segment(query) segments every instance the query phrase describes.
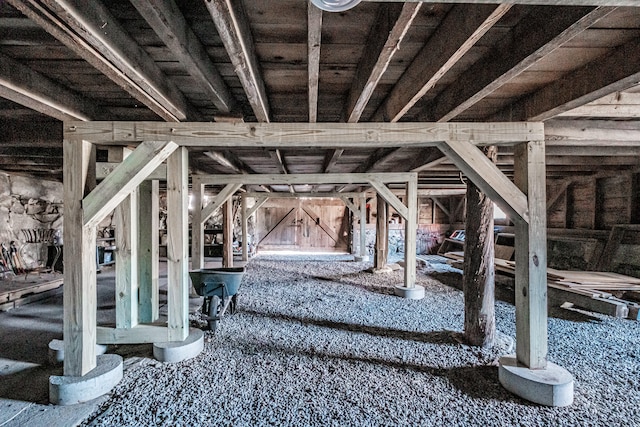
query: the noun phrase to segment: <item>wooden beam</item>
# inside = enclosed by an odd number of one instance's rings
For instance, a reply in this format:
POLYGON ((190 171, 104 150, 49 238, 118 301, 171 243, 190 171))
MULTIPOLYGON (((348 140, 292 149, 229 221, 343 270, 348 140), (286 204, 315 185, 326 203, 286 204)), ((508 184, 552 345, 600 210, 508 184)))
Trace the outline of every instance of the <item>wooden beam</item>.
POLYGON ((344 202, 346 207, 352 212, 354 216, 358 216, 359 218, 360 212, 360 208, 353 203, 350 199, 349 197, 344 196, 340 196, 340 199, 344 202))
POLYGON ((59 121, 40 121, 38 126, 25 126, 24 122, 20 120, 0 119, 0 128, 3 130, 0 133, 0 146, 6 149, 12 149, 28 147, 35 149, 41 148, 46 149, 54 148, 60 150, 63 138, 62 125, 59 121))
POLYGON ((515 271, 516 339, 516 354, 518 362, 530 369, 545 369, 547 360, 547 267, 545 161, 544 141, 518 145, 515 163, 515 183, 527 197, 529 222, 519 221, 515 223, 515 271))
POLYGON ((189 288, 188 266, 189 260, 187 247, 188 243, 188 152, 186 148, 180 147, 173 152, 167 159, 167 240, 167 294, 168 316, 168 341, 183 341, 189 334, 189 320, 188 316, 189 288))
POLYGON ((388 229, 389 227, 388 222, 389 210, 388 205, 384 199, 377 194, 376 201, 377 205, 376 214, 376 235, 374 261, 374 269, 382 269, 387 265, 388 255, 388 229))
MULTIPOLYGON (((638 6, 637 0, 447 0, 448 3, 489 4, 506 4, 533 5, 556 6, 638 6)), ((441 3, 441 0, 403 0, 409 2, 434 3, 441 3)), ((389 2, 396 1, 398 0, 363 0, 366 2, 389 2)))
POLYGON ((204 185, 197 182, 192 182, 193 205, 191 231, 191 268, 194 270, 199 270, 205 267, 204 254, 204 221, 202 217, 202 212, 204 204, 204 185))
POLYGON ((255 213, 256 213, 259 208, 264 205, 269 198, 270 197, 260 197, 259 199, 258 197, 254 205, 249 209, 247 213, 247 217, 249 217, 255 213))
POLYGON ((55 82, 6 55, 0 53, 0 97, 5 98, 58 120, 79 120, 83 121, 94 120, 104 116, 103 109, 98 108, 94 100, 90 100, 80 95, 55 82))
POLYGON ((301 209, 321 228, 333 241, 337 243, 339 241, 339 237, 335 231, 315 212, 311 208, 302 206, 301 209))
POLYGON ((161 343, 169 341, 169 329, 163 326, 145 325, 138 325, 134 327, 125 329, 121 328, 97 327, 97 343, 106 345, 109 344, 131 344, 154 343, 161 343))
POLYGON ((381 4, 378 9, 374 25, 372 27, 365 44, 367 48, 367 54, 363 55, 357 68, 355 77, 348 96, 345 110, 343 114, 344 120, 349 123, 354 123, 359 121, 368 102, 396 52, 400 49, 400 45, 412 24, 421 7, 421 3, 399 3, 397 4, 381 4))
POLYGON ((175 143, 169 142, 147 142, 141 144, 110 174, 88 195, 83 199, 84 221, 84 226, 95 226, 125 198, 151 173, 179 147, 175 143))
POLYGON ((621 118, 625 119, 634 118, 640 118, 640 93, 619 92, 615 92, 604 97, 558 115, 558 117, 607 118, 621 118))
POLYGON ((521 221, 525 223, 529 221, 529 210, 526 196, 476 147, 470 144, 450 141, 442 144, 441 151, 455 163, 458 168, 495 202, 499 204, 502 210, 509 213, 515 222, 521 221))
MULTIPOLYGON (((368 157, 365 161, 359 164, 357 168, 352 172, 356 173, 363 173, 368 172, 372 170, 377 166, 391 158, 401 149, 398 148, 378 148, 375 152, 368 157)), ((352 186, 344 186, 336 190, 340 192, 353 188, 352 186)))
POLYGON ((407 204, 405 220, 405 233, 404 254, 405 258, 404 279, 404 285, 407 289, 415 287, 416 277, 417 274, 416 269, 416 247, 418 219, 417 188, 417 173, 407 182, 406 197, 407 204))
POLYGON ((139 189, 138 233, 138 243, 139 259, 138 263, 139 289, 139 321, 143 323, 149 323, 157 320, 159 316, 159 192, 159 181, 155 180, 151 181, 147 180, 140 184, 139 189))
MULTIPOLYGON (((108 175, 114 171, 115 169, 122 162, 96 162, 96 177, 98 180, 102 180, 108 175)), ((166 181, 166 164, 161 164, 150 174, 149 174, 145 180, 155 180, 166 181)))
POLYGON ((117 256, 115 281, 116 285, 116 328, 132 328, 138 323, 139 294, 138 261, 139 257, 138 246, 138 219, 139 203, 138 190, 134 189, 115 209, 114 220, 116 228, 116 238, 117 256))
POLYGON ((422 119, 443 122, 450 121, 463 112, 507 83, 588 28, 611 13, 616 8, 565 7, 561 13, 552 8, 539 7, 530 14, 528 19, 523 20, 489 52, 486 58, 478 61, 461 76, 455 84, 439 94, 425 109, 426 115, 422 115, 422 119))
POLYGON ((313 5, 312 1, 307 1, 307 23, 308 63, 308 85, 309 117, 309 123, 317 123, 319 71, 321 42, 322 16, 322 10, 313 5))
POLYGON ((89 63, 122 88, 165 120, 175 122, 188 119, 198 120, 199 116, 188 104, 184 96, 160 69, 146 52, 124 29, 101 2, 49 0, 38 1, 32 0, 9 0, 10 4, 30 18, 71 50, 89 63), (108 31, 103 30, 108 24, 108 31))
POLYGON ((585 147, 623 147, 630 148, 639 146, 640 136, 640 121, 571 120, 550 120, 545 123, 545 140, 547 152, 554 147, 575 147, 577 152, 585 147))
MULTIPOLYGON (((408 212, 407 208, 399 198, 389 190, 387 186, 382 182, 373 178, 370 182, 371 186, 375 189, 378 195, 384 199, 387 203, 393 207, 396 211, 403 219, 407 220, 408 216, 408 212)), ((410 178, 406 181, 408 181, 412 178, 410 178)))
POLYGON ((636 85, 640 79, 640 57, 636 54, 640 49, 640 39, 635 38, 618 47, 608 54, 595 60, 555 81, 536 92, 509 106, 495 115, 491 119, 507 118, 511 119, 546 120, 565 112, 581 106, 610 94, 628 89, 636 85))
POLYGON ((211 99, 213 103, 220 112, 231 113, 236 107, 236 101, 208 54, 205 48, 189 26, 181 12, 173 0, 155 0, 151 2, 144 0, 132 0, 131 2, 138 11, 165 44, 177 58, 179 63, 187 70, 197 83, 211 99))
POLYGON ((498 6, 486 5, 474 5, 454 6, 448 13, 441 24, 429 39, 402 76, 385 101, 378 109, 374 115, 371 121, 397 122, 430 90, 438 83, 441 79, 477 42, 510 9, 512 5, 502 4, 498 6))
POLYGON ((364 193, 358 192, 351 192, 347 193, 337 192, 305 193, 299 192, 294 194, 281 192, 263 193, 265 192, 247 192, 242 195, 249 197, 280 199, 299 199, 303 198, 324 199, 332 199, 355 198, 360 196, 364 193))
POLYGON ((94 227, 85 227, 83 221, 82 198, 87 191, 90 163, 94 147, 86 141, 65 139, 63 143, 64 155, 64 177, 63 181, 64 197, 64 254, 67 261, 64 270, 64 282, 63 305, 64 319, 63 326, 64 348, 64 376, 83 376, 96 367, 95 336, 97 306, 96 273, 96 233, 94 227))
POLYGON ((250 28, 241 3, 230 0, 212 0, 205 2, 231 61, 244 89, 246 95, 256 117, 259 122, 270 122, 269 106, 263 79, 259 67, 259 62, 256 55, 250 28))
POLYGON ((248 220, 249 216, 247 214, 247 199, 246 195, 242 195, 241 200, 241 222, 242 244, 242 261, 248 261, 248 220))
POLYGON ((222 206, 223 218, 223 248, 222 267, 233 267, 234 262, 233 257, 233 207, 233 201, 231 197, 229 197, 222 206))
MULTIPOLYGON (((222 191, 220 191, 210 203, 202 208, 201 222, 203 223, 209 219, 213 213, 223 205, 229 198, 233 196, 238 189, 242 187, 242 183, 228 183, 222 191)), ((193 185, 196 185, 205 183, 203 181, 199 181, 194 177, 193 185)))
POLYGON ((343 153, 345 149, 332 149, 327 152, 323 163, 322 172, 326 173, 330 172, 332 168, 336 165, 343 153))
POLYGON ((135 144, 141 141, 171 141, 179 145, 209 150, 211 146, 230 148, 257 147, 288 148, 344 148, 424 147, 435 146, 446 140, 470 142, 481 145, 511 145, 517 143, 544 139, 544 127, 542 123, 532 122, 477 123, 416 123, 412 122, 390 123, 248 123, 238 124, 216 123, 108 122, 64 122, 65 137, 87 140, 100 145, 123 145, 127 143, 135 144))
POLYGON ((253 185, 264 184, 272 185, 277 184, 300 185, 305 184, 367 184, 373 179, 385 183, 404 183, 414 175, 413 173, 365 173, 361 174, 351 173, 345 174, 293 174, 289 175, 275 174, 243 175, 192 175, 192 181, 208 185, 233 184, 249 184, 253 185))
POLYGON ((367 213, 366 204, 366 198, 363 193, 358 199, 359 211, 360 239, 359 247, 360 251, 359 255, 362 261, 367 260, 368 262, 368 256, 366 232, 366 217, 367 213))
POLYGON ((436 205, 441 209, 446 216, 450 217, 451 215, 450 211, 443 205, 437 197, 430 197, 430 198, 433 202, 436 205))

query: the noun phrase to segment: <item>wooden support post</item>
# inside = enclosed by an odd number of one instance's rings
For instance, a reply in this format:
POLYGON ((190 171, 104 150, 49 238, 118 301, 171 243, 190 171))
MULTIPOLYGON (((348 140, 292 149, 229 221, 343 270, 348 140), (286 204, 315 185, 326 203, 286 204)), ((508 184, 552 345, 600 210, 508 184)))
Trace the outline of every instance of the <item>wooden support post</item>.
POLYGON ((514 154, 515 183, 527 197, 529 223, 516 218, 515 233, 516 288, 515 292, 516 310, 516 353, 518 362, 531 369, 545 369, 547 362, 547 276, 546 218, 545 149, 544 141, 534 141, 517 145, 514 154))
POLYGON ((416 253, 417 223, 417 175, 415 175, 407 182, 406 197, 407 208, 406 210, 407 214, 405 218, 405 268, 404 287, 411 288, 415 287, 416 273, 416 253))
MULTIPOLYGON (((494 237, 493 202, 470 180, 467 184, 467 209, 465 228, 465 246, 463 285, 464 297, 464 334, 468 344, 487 348, 493 346, 495 341, 495 288, 494 237)), ((486 155, 495 163, 497 156, 497 151, 495 146, 482 147, 486 155)))
POLYGON ((376 229, 376 244, 374 264, 374 269, 382 269, 387 265, 388 255, 388 216, 389 210, 388 205, 383 198, 378 195, 376 196, 377 204, 376 229))
POLYGON ((247 198, 243 195, 241 199, 241 210, 242 232, 242 261, 248 261, 248 227, 247 204, 247 198))
POLYGON ((133 190, 130 195, 123 200, 115 210, 116 241, 117 253, 115 285, 116 293, 115 303, 116 307, 116 328, 131 328, 138 324, 138 227, 138 190, 133 190))
POLYGON ((359 255, 362 260, 368 260, 368 255, 366 233, 366 199, 364 195, 359 198, 359 214, 360 230, 360 234, 359 255))
MULTIPOLYGON (((138 324, 138 227, 139 202, 137 189, 135 189, 114 209, 115 235, 115 243, 117 250, 117 255, 115 284, 116 328, 132 328, 138 324)), ((119 148, 110 147, 108 156, 110 161, 123 161, 131 154, 131 150, 127 148, 119 148)))
POLYGON ((233 204, 232 197, 223 204, 223 258, 222 263, 223 267, 233 267, 233 204))
POLYGON ((193 205, 193 209, 191 231, 191 268, 194 270, 199 270, 205 267, 204 254, 204 226, 202 212, 204 197, 204 185, 197 181, 192 182, 193 205))
POLYGON ((168 310, 168 341, 183 341, 189 334, 188 307, 189 287, 188 268, 188 149, 180 146, 167 158, 167 266, 168 272, 167 276, 168 288, 167 298, 168 310))
POLYGON ((139 298, 138 318, 141 323, 148 323, 157 320, 159 316, 159 198, 159 180, 147 180, 139 185, 138 236, 138 246, 139 260, 138 264, 139 298))
POLYGON ((64 319, 63 324, 64 346, 64 376, 83 376, 96 367, 96 319, 97 305, 96 282, 96 227, 84 227, 82 199, 87 192, 89 171, 94 165, 90 160, 95 149, 91 143, 85 141, 65 139, 63 143, 64 195, 64 256, 67 261, 64 270, 64 319))

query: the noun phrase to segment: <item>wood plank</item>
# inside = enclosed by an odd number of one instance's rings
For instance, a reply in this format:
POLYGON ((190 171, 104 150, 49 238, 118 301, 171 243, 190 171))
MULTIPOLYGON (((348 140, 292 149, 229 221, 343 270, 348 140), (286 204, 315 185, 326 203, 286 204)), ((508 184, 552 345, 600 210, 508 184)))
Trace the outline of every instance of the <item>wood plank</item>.
POLYGON ((253 206, 248 210, 247 215, 249 217, 257 212, 257 210, 265 204, 269 198, 267 197, 259 197, 255 202, 254 206, 253 206))
POLYGON ((193 205, 191 231, 191 268, 194 270, 199 270, 205 267, 204 252, 204 222, 202 214, 204 199, 204 185, 193 181, 192 185, 193 205))
POLYGON ((515 183, 527 197, 529 221, 516 221, 515 226, 515 248, 516 282, 515 286, 516 322, 516 354, 518 361, 530 369, 545 369, 548 349, 547 334, 547 268, 545 160, 544 141, 516 146, 515 166, 515 183))
POLYGON ((406 197, 407 206, 405 220, 405 251, 404 286, 408 288, 415 288, 416 274, 416 240, 418 216, 417 187, 417 174, 407 182, 406 197))
POLYGON ((115 209, 114 222, 116 229, 116 242, 117 252, 115 286, 116 328, 130 328, 138 324, 139 292, 138 261, 139 257, 138 244, 138 225, 139 199, 138 190, 134 189, 115 209))
POLYGON ((330 172, 332 168, 334 168, 337 163, 342 155, 345 149, 334 149, 328 151, 325 157, 323 164, 322 171, 326 173, 330 172))
POLYGON ((241 222, 242 244, 242 261, 248 261, 248 225, 247 204, 247 198, 245 194, 241 198, 241 222))
POLYGON ((563 8, 562 13, 550 8, 540 8, 523 20, 511 31, 513 36, 502 39, 487 56, 474 64, 458 79, 456 84, 442 92, 431 102, 424 119, 443 122, 450 121, 509 82, 583 31, 611 13, 615 8, 569 8, 563 8))
POLYGON ((250 27, 241 3, 230 0, 213 0, 205 2, 210 13, 219 35, 232 62, 236 73, 240 80, 247 98, 258 121, 268 123, 270 119, 270 111, 263 78, 261 74, 250 27))
MULTIPOLYGON (((447 0, 448 3, 489 4, 501 4, 506 3, 510 4, 529 5, 562 6, 637 6, 637 0, 447 0)), ((403 0, 409 2, 436 3, 441 3, 441 0, 403 0)), ((366 2, 391 2, 397 0, 363 0, 366 2)))
POLYGON ((315 223, 335 242, 338 243, 339 239, 338 235, 331 228, 322 218, 322 217, 315 212, 310 207, 306 206, 302 206, 301 208, 313 221, 315 223))
POLYGON ((180 10, 173 0, 157 0, 150 2, 143 0, 131 0, 133 5, 165 44, 177 58, 180 63, 196 81, 220 112, 228 113, 236 108, 236 101, 208 54, 205 48, 186 21, 180 10))
POLYGON ((307 20, 308 66, 308 91, 309 113, 309 122, 314 124, 317 120, 318 100, 319 69, 320 65, 321 33, 322 27, 322 10, 313 5, 312 1, 307 1, 307 20))
POLYGON ((138 233, 138 243, 139 259, 138 264, 139 290, 139 306, 138 313, 140 322, 147 323, 157 320, 159 316, 159 199, 159 184, 157 180, 141 182, 139 190, 138 233))
POLYGON ((160 343, 172 341, 169 337, 169 328, 163 326, 143 325, 134 326, 136 327, 123 329, 121 328, 97 327, 97 344, 130 344, 153 343, 160 343))
POLYGON ((125 198, 175 150, 179 147, 171 142, 147 142, 142 143, 110 174, 88 195, 83 199, 84 221, 84 226, 95 226, 125 198))
POLYGON ((63 150, 64 177, 63 181, 64 197, 64 259, 75 261, 66 263, 64 271, 64 286, 63 303, 64 319, 63 326, 64 348, 64 376, 83 376, 96 367, 96 354, 95 350, 96 338, 96 321, 97 301, 95 257, 96 232, 94 227, 85 227, 83 221, 82 199, 86 191, 92 153, 95 149, 90 143, 79 140, 64 139, 63 150))
POLYGON ((360 208, 353 203, 348 196, 340 196, 340 198, 345 204, 350 211, 351 211, 354 216, 358 216, 359 218, 360 212, 360 208))
POLYGON ((179 147, 167 159, 167 257, 167 281, 168 329, 168 341, 183 341, 189 335, 188 302, 190 283, 188 275, 188 265, 189 261, 188 252, 188 153, 186 147, 179 147))
POLYGON ((233 267, 233 222, 233 200, 230 196, 224 203, 222 207, 223 219, 223 248, 222 267, 233 267))
POLYGON ((170 141, 183 146, 208 148, 212 146, 234 148, 276 147, 289 148, 340 148, 421 147, 436 146, 446 140, 478 144, 497 145, 510 144, 544 139, 544 127, 542 123, 532 122, 477 123, 416 123, 412 122, 388 123, 263 123, 239 124, 215 123, 109 122, 74 122, 64 123, 65 137, 83 139, 103 145, 116 145, 135 144, 141 141, 170 141))
POLYGON ((388 225, 389 210, 388 205, 382 197, 378 196, 376 198, 376 237, 375 246, 374 269, 382 269, 387 265, 388 255, 388 235, 389 223, 388 225))
MULTIPOLYGON (((122 162, 96 162, 96 177, 98 180, 102 180, 114 170, 122 162)), ((146 180, 157 180, 166 181, 166 164, 160 164, 152 173, 147 176, 146 180)))
POLYGON ((383 104, 377 110, 371 121, 397 122, 429 91, 446 75, 476 43, 512 7, 508 4, 502 4, 498 6, 484 5, 474 5, 454 6, 449 12, 431 37, 414 59, 383 104))
POLYGON ((188 104, 184 96, 166 76, 152 59, 121 26, 103 3, 91 3, 82 1, 64 2, 57 0, 47 0, 43 2, 48 9, 44 14, 40 5, 28 0, 10 0, 10 4, 30 18, 66 46, 97 69, 136 99, 167 121, 198 120, 199 117, 188 104), (109 22, 109 31, 105 32, 102 25, 109 22))
POLYGON ((344 174, 292 174, 288 175, 280 174, 238 175, 193 175, 191 180, 208 185, 233 184, 250 184, 254 185, 265 184, 271 185, 278 184, 298 185, 307 184, 367 184, 373 179, 383 183, 403 183, 410 179, 414 175, 411 173, 364 173, 362 174, 350 173, 344 174))
POLYGON ((454 162, 456 166, 496 203, 517 222, 529 222, 529 208, 526 197, 521 190, 517 187, 476 147, 467 143, 449 141, 440 146, 441 151, 454 162))
POLYGON ((404 39, 420 9, 421 3, 398 3, 400 4, 379 5, 375 21, 366 42, 368 53, 362 56, 348 96, 345 110, 343 114, 346 122, 354 123, 359 121, 373 93, 395 54, 400 49, 400 45, 404 39))

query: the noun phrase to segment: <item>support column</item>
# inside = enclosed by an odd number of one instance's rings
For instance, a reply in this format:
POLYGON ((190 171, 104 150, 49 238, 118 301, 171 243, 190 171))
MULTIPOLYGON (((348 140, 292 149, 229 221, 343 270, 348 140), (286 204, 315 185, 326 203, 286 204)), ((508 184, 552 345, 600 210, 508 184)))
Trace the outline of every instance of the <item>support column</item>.
POLYGON ((514 155, 515 183, 527 196, 528 203, 529 223, 518 219, 515 226, 516 260, 516 283, 515 287, 516 321, 516 355, 501 357, 499 369, 499 380, 506 389, 530 401, 549 406, 565 406, 573 403, 573 377, 564 369, 547 361, 547 282, 546 211, 545 156, 544 141, 534 141, 516 146, 514 155))
POLYGON ((188 267, 188 150, 184 147, 179 147, 167 159, 167 264, 168 272, 167 276, 168 286, 168 341, 184 341, 189 334, 188 307, 189 288, 188 267))
POLYGON ((139 292, 139 304, 138 316, 140 323, 150 323, 158 319, 159 315, 159 180, 146 180, 139 186, 138 235, 138 244, 139 260, 138 264, 139 292))
POLYGON ((193 202, 193 209, 191 229, 191 268, 194 270, 199 270, 205 267, 204 254, 204 225, 202 217, 202 212, 204 196, 204 185, 198 182, 194 182, 192 186, 193 202))
POLYGON ((223 205, 223 258, 222 263, 223 267, 233 267, 233 200, 231 196, 223 205))
POLYGON ((63 328, 64 342, 64 376, 83 376, 96 367, 96 319, 97 305, 96 282, 96 227, 84 227, 83 218, 82 199, 87 192, 89 169, 96 165, 90 160, 95 149, 91 143, 80 140, 69 140, 65 139, 63 143, 64 203, 64 257, 66 261, 64 271, 64 292, 63 296, 64 310, 63 328))
POLYGON ((366 243, 366 199, 364 195, 358 198, 359 202, 359 229, 360 237, 359 248, 359 252, 358 256, 354 257, 356 262, 367 262, 369 259, 366 243))
POLYGON ((116 289, 115 303, 116 307, 116 328, 130 329, 138 324, 138 209, 138 191, 134 190, 131 194, 122 201, 115 210, 116 240, 117 253, 116 260, 116 275, 115 279, 116 289))
POLYGON ((376 213, 376 245, 374 265, 374 270, 381 270, 387 266, 388 254, 388 230, 389 226, 388 221, 388 216, 389 210, 388 205, 384 199, 378 195, 376 197, 377 206, 376 213))
POLYGON ((418 205, 417 198, 417 175, 415 175, 407 182, 406 197, 407 214, 405 220, 405 257, 404 286, 396 286, 395 291, 396 295, 412 299, 422 299, 425 295, 425 291, 424 287, 415 285, 416 277, 416 249, 418 205))
POLYGON ((241 209, 242 231, 242 261, 248 261, 248 225, 247 206, 247 202, 246 198, 243 194, 241 197, 241 209))

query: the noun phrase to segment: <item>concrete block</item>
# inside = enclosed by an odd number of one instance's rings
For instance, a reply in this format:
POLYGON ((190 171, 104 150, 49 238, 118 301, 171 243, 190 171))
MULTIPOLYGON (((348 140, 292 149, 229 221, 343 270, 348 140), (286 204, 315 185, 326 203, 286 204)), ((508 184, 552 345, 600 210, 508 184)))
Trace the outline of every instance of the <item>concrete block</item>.
POLYGON ((189 336, 183 341, 177 341, 157 343, 153 343, 153 353, 155 358, 162 362, 175 363, 195 357, 203 351, 204 347, 204 335, 203 331, 199 329, 191 328, 189 336))
MULTIPOLYGON (((48 346, 48 360, 49 364, 54 365, 62 363, 64 360, 64 340, 52 339, 48 346)), ((106 353, 107 349, 107 345, 96 344, 96 355, 101 355, 106 353)))
POLYGON ((404 298, 417 300, 425 298, 425 288, 416 284, 415 286, 410 288, 402 286, 395 286, 395 295, 404 298))
POLYGON ((106 354, 97 356, 97 366, 92 370, 83 376, 51 376, 49 380, 49 399, 51 403, 59 405, 70 405, 90 401, 111 391, 123 377, 123 360, 121 356, 112 354, 106 354))
POLYGON ((354 256, 354 261, 357 262, 368 262, 369 260, 369 256, 367 255, 363 256, 354 256))
POLYGON ((515 355, 508 355, 500 358, 499 365, 499 380, 505 389, 529 401, 546 406, 560 407, 572 405, 574 396, 574 383, 572 375, 565 369, 548 361, 546 369, 533 370, 519 364, 515 355))

